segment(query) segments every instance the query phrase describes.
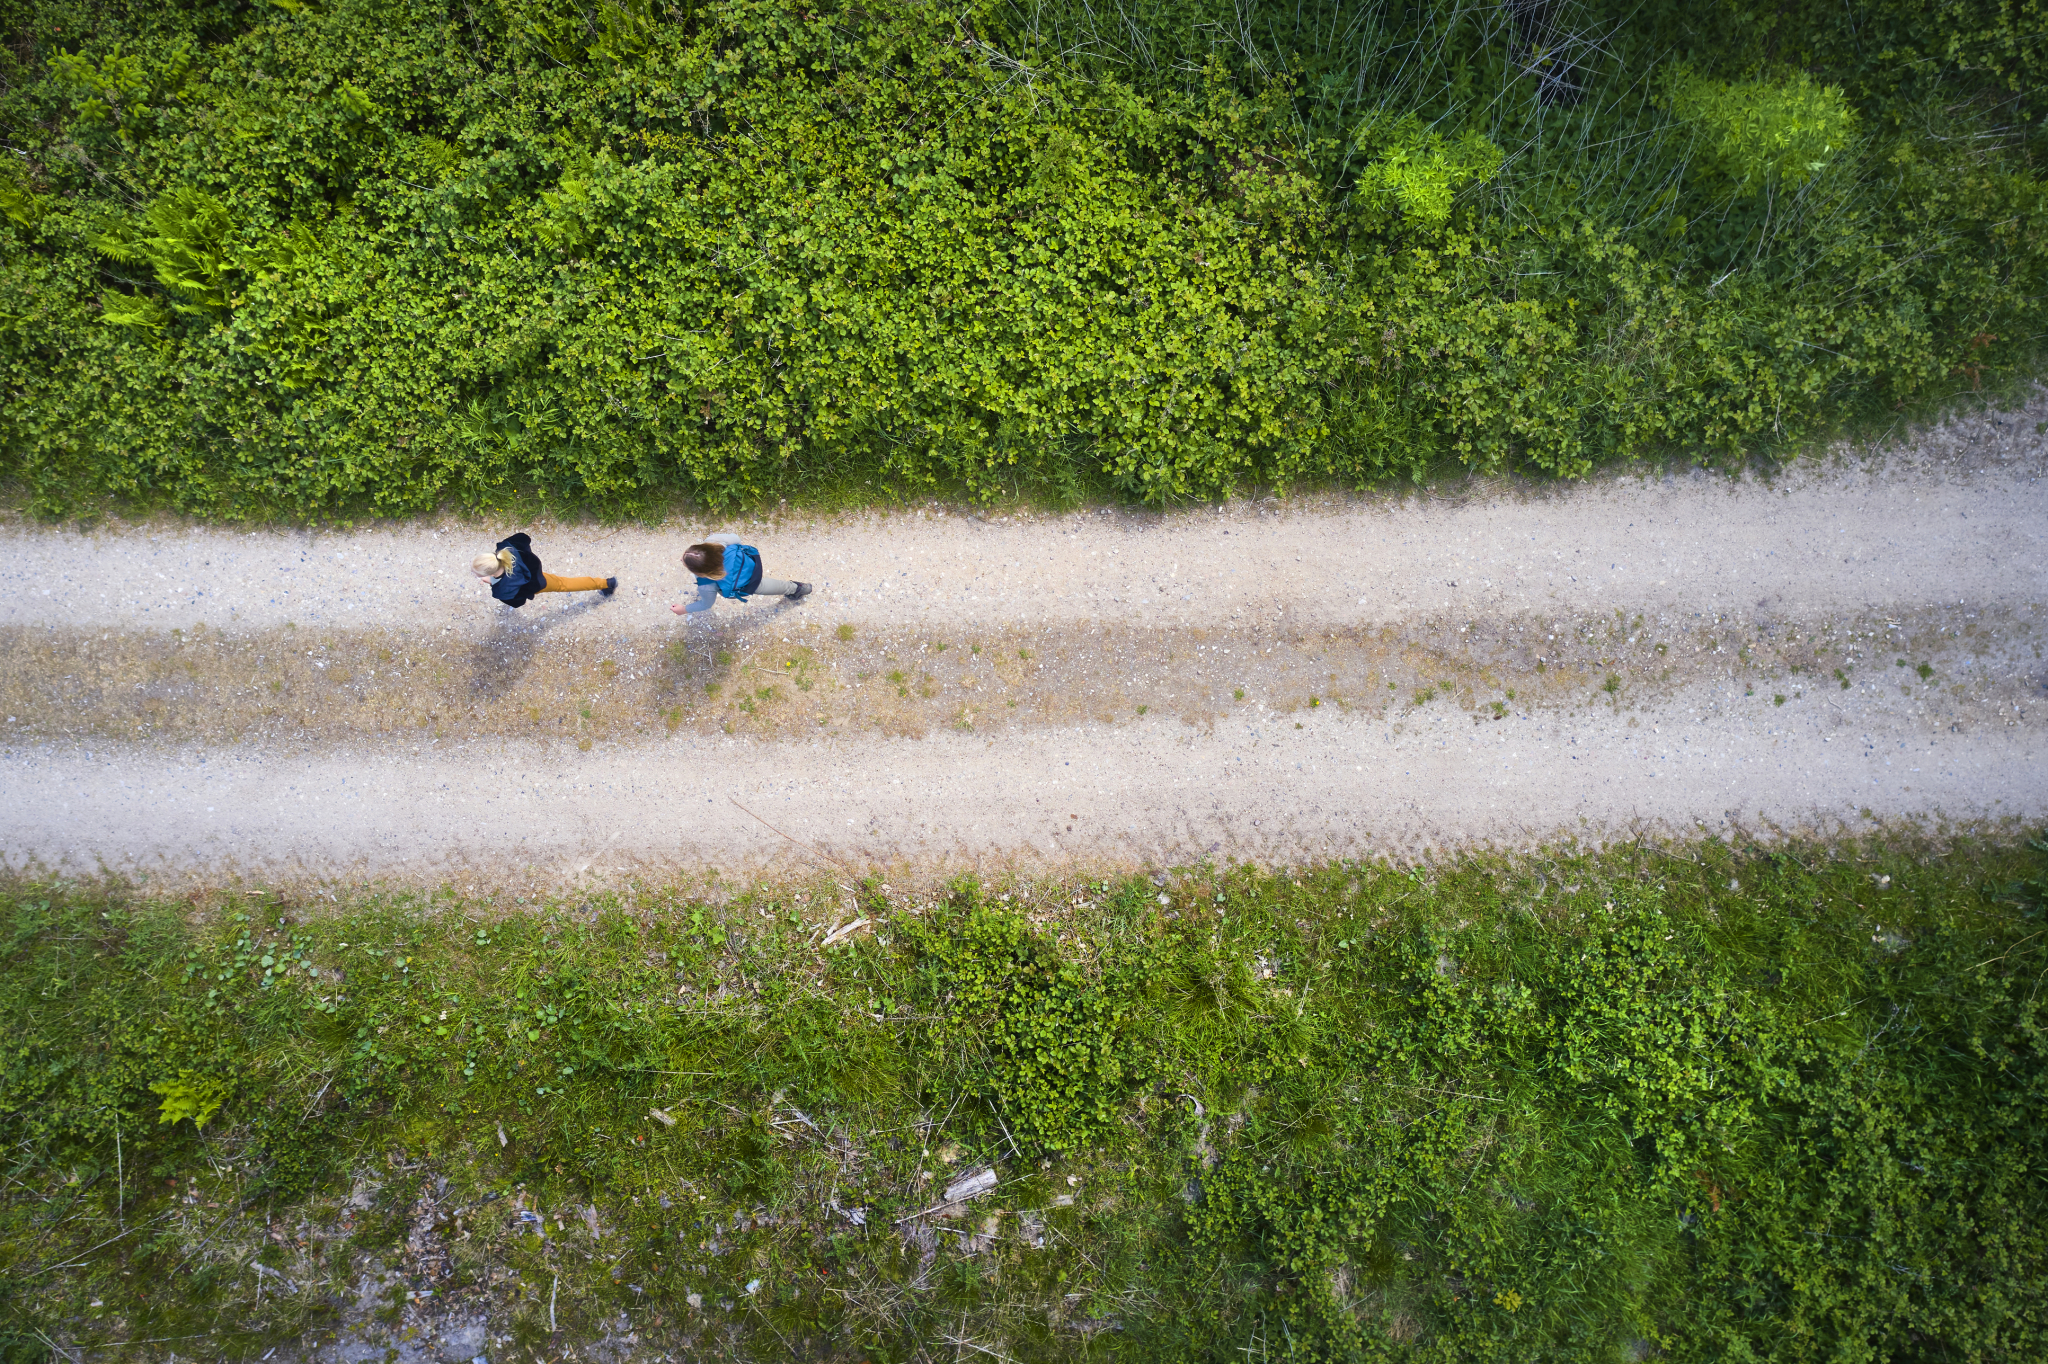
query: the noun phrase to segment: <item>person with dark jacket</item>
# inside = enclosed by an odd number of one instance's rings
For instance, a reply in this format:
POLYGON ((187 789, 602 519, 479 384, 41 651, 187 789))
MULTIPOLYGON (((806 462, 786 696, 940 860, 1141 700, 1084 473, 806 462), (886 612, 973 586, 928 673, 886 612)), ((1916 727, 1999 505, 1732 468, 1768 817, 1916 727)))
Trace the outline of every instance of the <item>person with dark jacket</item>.
POLYGON ((602 597, 610 597, 617 588, 617 577, 602 578, 548 574, 544 571, 540 560, 531 547, 530 537, 522 531, 499 542, 494 553, 477 555, 472 564, 475 575, 489 583, 492 596, 514 608, 522 606, 540 592, 598 591, 602 597))

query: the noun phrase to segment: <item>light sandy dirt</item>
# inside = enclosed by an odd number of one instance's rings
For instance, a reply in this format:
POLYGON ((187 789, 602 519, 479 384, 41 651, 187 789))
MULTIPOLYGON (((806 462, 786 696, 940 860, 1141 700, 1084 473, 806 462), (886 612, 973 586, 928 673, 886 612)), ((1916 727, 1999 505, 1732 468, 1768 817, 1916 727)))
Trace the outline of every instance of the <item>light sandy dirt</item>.
POLYGON ((544 596, 517 613, 491 602, 466 563, 507 528, 448 523, 305 534, 142 523, 81 531, 0 526, 18 588, 0 602, 0 853, 12 867, 208 878, 356 877, 501 886, 707 871, 1164 864, 1243 857, 1269 863, 1706 830, 1863 828, 1871 821, 2020 822, 2048 817, 2048 439, 2048 398, 2023 411, 1954 421, 1887 455, 1837 454, 1768 482, 1688 472, 1541 490, 1477 485, 1401 498, 1247 502, 1168 514, 979 515, 952 509, 731 526, 762 547, 769 572, 818 585, 804 604, 722 603, 708 620, 669 614, 690 589, 676 556, 705 527, 527 527, 552 571, 620 576, 618 597, 544 596))

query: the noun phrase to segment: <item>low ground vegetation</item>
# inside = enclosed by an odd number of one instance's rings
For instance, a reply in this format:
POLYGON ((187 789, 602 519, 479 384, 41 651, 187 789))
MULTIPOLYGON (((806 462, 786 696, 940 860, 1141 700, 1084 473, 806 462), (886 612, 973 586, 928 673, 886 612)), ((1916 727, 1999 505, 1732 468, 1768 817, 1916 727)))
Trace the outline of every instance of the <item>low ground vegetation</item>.
POLYGON ((1376 482, 1446 466, 1562 477, 1641 456, 1721 457, 1790 446, 1861 414, 1896 412, 2029 374, 2039 352, 2048 251, 2040 174, 2042 25, 2030 2, 1878 0, 1835 7, 1526 4, 1393 6, 1164 0, 1102 16, 1088 4, 800 6, 751 0, 528 0, 392 9, 372 0, 162 6, 42 0, 16 7, 0 64, 0 470, 41 513, 76 512, 110 496, 217 517, 345 515, 540 501, 608 510, 892 496, 937 488, 965 496, 1184 500, 1264 484, 1376 482))
POLYGON ((374 734, 460 741, 504 737, 595 744, 690 733, 782 738, 866 732, 908 737, 963 731, 997 734, 1084 722, 1111 725, 1166 713, 1208 731, 1226 716, 1369 716, 1401 728, 1427 716, 1467 715, 1473 722, 1650 704, 1707 679, 1740 682, 1746 694, 1780 705, 1852 691, 1859 700, 1896 692, 1925 706, 1930 723, 2012 719, 2036 688, 2023 672, 2034 644, 2030 613, 1956 607, 1952 612, 1888 610, 1814 625, 1780 620, 1741 626, 1720 615, 1681 621, 1615 612, 1321 631, 1009 626, 945 638, 928 631, 782 626, 789 634, 671 642, 658 649, 618 640, 566 637, 505 616, 487 637, 459 647, 433 629, 229 632, 201 627, 161 634, 0 626, 0 712, 13 717, 14 733, 109 741, 342 743, 374 734), (2021 659, 2004 682, 1985 663, 2021 659))
POLYGON ((533 901, 409 895, 154 897, 146 886, 15 882, 0 899, 0 1016, 9 1045, 0 1065, 0 1263, 10 1360, 64 1348, 232 1359, 339 1338, 533 1359, 602 1337, 617 1355, 904 1360, 973 1351, 1004 1358, 1543 1360, 2027 1359, 2048 1339, 2038 1287, 2045 1270, 2042 860, 2024 847, 1749 846, 1714 841, 1430 865, 1344 864, 1288 875, 1207 866, 1150 878, 910 890, 842 879, 533 901))

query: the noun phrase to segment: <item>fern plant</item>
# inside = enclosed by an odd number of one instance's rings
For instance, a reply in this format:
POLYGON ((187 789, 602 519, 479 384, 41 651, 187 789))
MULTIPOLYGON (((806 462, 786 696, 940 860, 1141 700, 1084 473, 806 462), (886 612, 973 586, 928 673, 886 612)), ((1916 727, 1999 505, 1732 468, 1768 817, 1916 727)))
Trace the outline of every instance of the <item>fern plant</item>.
MULTIPOLYGON (((221 314, 238 305, 251 279, 292 269, 320 253, 319 241, 303 223, 252 244, 244 241, 228 205, 203 189, 181 185, 164 193, 144 211, 141 222, 96 236, 92 242, 102 254, 119 263, 146 267, 174 311, 185 314, 221 314)), ((119 325, 161 326, 165 319, 161 305, 147 299, 129 299, 109 293, 102 300, 104 320, 119 325)))
POLYGON ((206 191, 191 187, 176 187, 162 195, 144 212, 142 222, 129 230, 101 234, 94 243, 102 253, 119 263, 147 267, 157 284, 171 297, 171 307, 185 314, 228 308, 228 275, 234 264, 234 224, 226 206, 206 191))

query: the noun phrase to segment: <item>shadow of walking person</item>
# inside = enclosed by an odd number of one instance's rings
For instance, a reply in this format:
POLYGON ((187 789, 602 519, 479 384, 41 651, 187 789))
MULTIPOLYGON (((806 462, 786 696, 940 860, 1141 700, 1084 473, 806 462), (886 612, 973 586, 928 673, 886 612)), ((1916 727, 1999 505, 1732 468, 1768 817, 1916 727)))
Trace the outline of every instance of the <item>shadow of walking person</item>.
MULTIPOLYGON (((736 682, 741 685, 740 696, 745 696, 743 670, 764 676, 758 654, 749 665, 742 655, 765 646, 771 655, 777 618, 794 604, 778 603, 772 608, 735 611, 679 632, 662 648, 656 668, 654 695, 671 731, 679 727, 690 707, 701 704, 724 704, 736 682)), ((797 652, 808 655, 809 649, 799 643, 797 652)), ((778 672, 780 665, 770 663, 768 672, 778 672)))
POLYGON ((502 608, 490 631, 473 645, 470 651, 470 689, 484 701, 498 701, 516 690, 545 641, 546 634, 556 626, 596 608, 599 601, 580 601, 556 609, 527 613, 502 608))

